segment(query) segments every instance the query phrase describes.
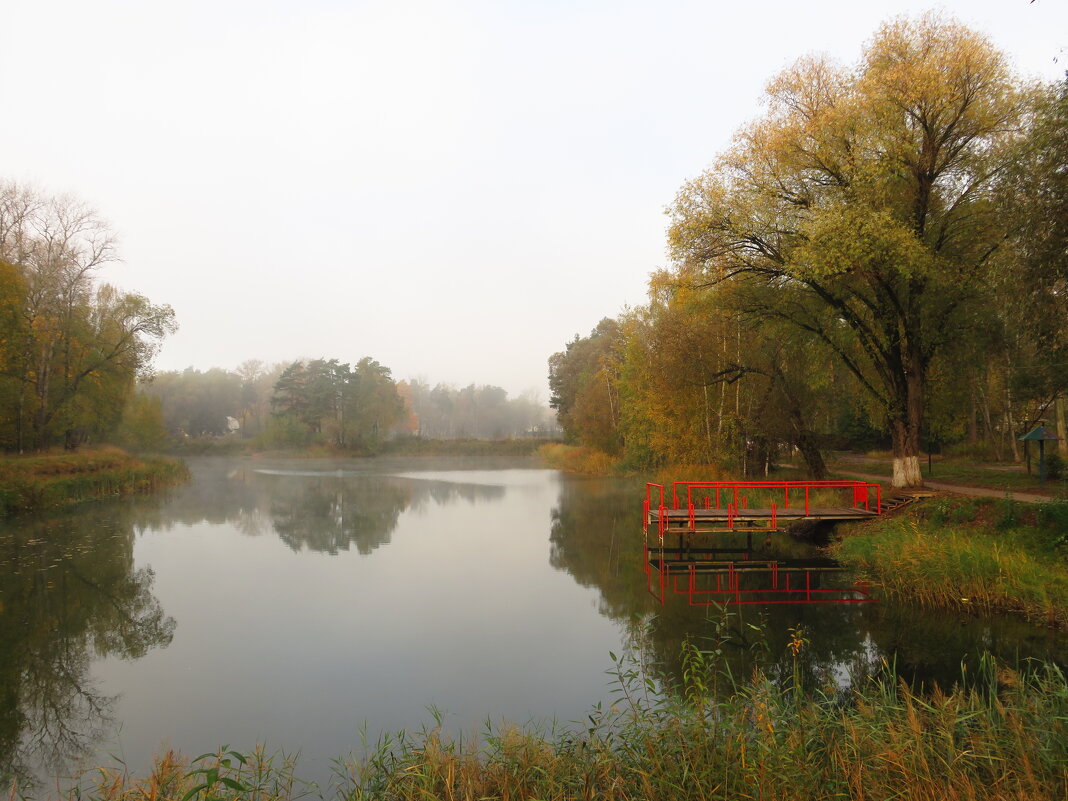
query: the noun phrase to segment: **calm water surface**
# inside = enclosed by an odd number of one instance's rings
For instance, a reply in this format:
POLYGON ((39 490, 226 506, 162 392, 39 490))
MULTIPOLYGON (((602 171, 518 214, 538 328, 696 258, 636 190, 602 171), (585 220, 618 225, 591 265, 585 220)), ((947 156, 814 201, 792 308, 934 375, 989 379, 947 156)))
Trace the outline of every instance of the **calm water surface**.
MULTIPOLYGON (((287 462, 206 460, 192 463, 194 482, 161 496, 94 504, 65 514, 7 522, 0 527, 0 775, 25 770, 50 780, 89 765, 122 761, 139 773, 167 746, 195 755, 227 744, 247 751, 257 743, 300 756, 301 776, 328 781, 331 758, 361 752, 361 731, 373 741, 384 729, 417 728, 432 721, 431 706, 454 732, 477 733, 485 722, 579 721, 593 704, 611 698, 609 652, 639 647, 658 678, 676 674, 679 645, 686 636, 720 644, 733 669, 743 675, 757 663, 773 674, 783 657, 788 627, 803 625, 810 640, 805 667, 816 679, 847 687, 887 659, 912 681, 949 683, 985 649, 1012 660, 1036 656, 1066 662, 1068 647, 1063 636, 1010 621, 965 619, 892 605, 746 607, 725 622, 715 610, 690 608, 679 598, 660 608, 645 591, 640 530, 640 485, 623 481, 576 479, 537 469, 448 469, 425 462, 287 462)), ((805 548, 779 538, 773 556, 805 555, 805 548)))

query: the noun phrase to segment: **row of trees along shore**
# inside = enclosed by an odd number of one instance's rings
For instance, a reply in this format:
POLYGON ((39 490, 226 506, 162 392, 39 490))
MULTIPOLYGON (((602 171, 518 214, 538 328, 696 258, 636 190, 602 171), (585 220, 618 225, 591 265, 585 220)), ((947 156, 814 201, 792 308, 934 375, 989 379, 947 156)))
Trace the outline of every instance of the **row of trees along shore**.
POLYGON ((107 436, 119 425, 122 412, 135 392, 137 375, 148 368, 162 338, 176 330, 174 311, 169 306, 152 304, 147 298, 98 281, 100 269, 117 257, 113 231, 90 207, 68 196, 50 197, 10 182, 0 182, 0 450, 41 450, 60 443, 68 447, 107 436))
POLYGON ((920 485, 920 452, 944 443, 1000 458, 1020 458, 1016 438, 1046 415, 1057 419, 1063 437, 1068 369, 1068 81, 1039 86, 1019 79, 987 38, 950 19, 931 14, 889 21, 876 33, 853 68, 806 56, 768 82, 765 114, 743 128, 712 167, 683 186, 668 211, 670 266, 652 276, 648 304, 602 323, 550 358, 551 400, 570 439, 619 456, 636 467, 666 462, 720 462, 752 474, 763 471, 781 444, 797 448, 814 476, 825 475, 821 446, 892 446, 894 486, 920 485))
POLYGON ((510 398, 504 389, 491 385, 469 385, 460 389, 446 384, 430 385, 420 380, 394 381, 391 370, 368 356, 351 365, 335 359, 306 359, 270 365, 258 360, 247 360, 235 370, 215 369, 159 372, 143 384, 141 393, 134 401, 140 412, 127 414, 126 430, 139 442, 230 437, 271 448, 301 447, 320 444, 363 452, 377 452, 386 440, 399 437, 434 439, 492 439, 552 436, 558 432, 551 410, 533 394, 510 398))

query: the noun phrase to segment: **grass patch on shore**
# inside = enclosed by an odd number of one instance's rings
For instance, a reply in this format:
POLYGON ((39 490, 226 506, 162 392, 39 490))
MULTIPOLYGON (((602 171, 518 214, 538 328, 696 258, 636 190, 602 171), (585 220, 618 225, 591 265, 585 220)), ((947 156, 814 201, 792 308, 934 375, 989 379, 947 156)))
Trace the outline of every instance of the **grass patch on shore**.
POLYGON ((0 458, 0 517, 22 512, 59 508, 88 500, 120 495, 149 492, 189 480, 189 473, 184 464, 177 460, 160 457, 135 457, 118 448, 105 447, 97 449, 0 458))
POLYGON ((775 682, 759 671, 742 683, 720 674, 720 693, 708 690, 717 683, 712 657, 688 643, 684 648, 685 679, 664 694, 634 661, 616 660, 616 701, 608 709, 594 708, 584 723, 541 731, 528 727, 491 727, 475 738, 452 737, 437 723, 420 731, 383 736, 361 756, 337 761, 335 783, 325 789, 299 781, 293 761, 258 751, 246 755, 227 749, 189 761, 167 752, 145 778, 131 777, 125 770, 99 769, 95 784, 69 796, 107 801, 163 800, 336 798, 345 800, 514 799, 633 801, 740 799, 834 801, 869 799, 1000 801, 1064 797, 1068 786, 1068 683, 1056 665, 1035 665, 1021 673, 988 659, 963 671, 961 682, 950 690, 919 691, 900 681, 889 668, 845 694, 835 687, 803 689, 797 651, 806 647, 802 632, 794 631, 794 674, 775 682))
POLYGON ((561 443, 547 443, 538 448, 537 454, 548 467, 570 473, 597 476, 604 476, 614 474, 619 463, 618 459, 602 451, 589 447, 568 445, 561 443))
POLYGON ((944 497, 921 502, 902 515, 840 528, 844 538, 830 548, 833 556, 878 584, 890 597, 927 606, 979 613, 1020 613, 1031 621, 1068 629, 1068 500, 1037 504, 1023 504, 1008 500, 950 498, 944 497))

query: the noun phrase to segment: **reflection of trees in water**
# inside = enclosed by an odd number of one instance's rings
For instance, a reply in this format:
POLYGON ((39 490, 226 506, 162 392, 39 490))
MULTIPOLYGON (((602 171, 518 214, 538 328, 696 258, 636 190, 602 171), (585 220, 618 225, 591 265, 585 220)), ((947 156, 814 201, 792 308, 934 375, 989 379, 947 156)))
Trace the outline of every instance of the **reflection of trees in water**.
POLYGON ((56 775, 112 729, 113 698, 99 693, 90 680, 89 668, 94 658, 110 656, 133 660, 170 643, 176 625, 152 594, 153 574, 150 568, 133 569, 134 533, 202 523, 227 523, 250 535, 274 532, 291 548, 336 553, 354 546, 363 555, 388 542, 402 512, 411 508, 502 499, 505 487, 369 475, 275 475, 259 473, 248 463, 207 460, 193 463, 194 482, 160 494, 89 505, 46 518, 22 518, 0 524, 0 782, 19 775, 29 779, 37 768, 56 775))
POLYGON ((461 501, 473 504, 489 501, 501 501, 504 497, 507 489, 503 486, 425 479, 415 479, 405 478, 404 480, 411 488, 411 508, 416 511, 421 511, 433 503, 440 506, 446 506, 461 501))
POLYGON ((431 504, 447 505, 461 501, 473 503, 504 498, 506 487, 468 483, 348 472, 327 467, 320 469, 299 462, 296 470, 265 468, 253 463, 214 460, 192 461, 193 482, 170 493, 154 512, 145 516, 142 524, 167 529, 177 524, 226 523, 251 536, 274 532, 294 551, 306 550, 335 554, 355 546, 360 555, 368 555, 379 546, 388 543, 402 512, 410 509, 419 511, 431 504))
POLYGON ((304 478, 298 482, 290 480, 271 482, 274 486, 270 496, 270 514, 275 532, 294 552, 303 549, 336 554, 354 544, 359 554, 368 555, 376 548, 388 542, 402 511, 410 504, 409 489, 377 478, 351 477, 304 478))
POLYGON ((600 589, 599 612, 615 620, 626 620, 641 616, 652 610, 655 605, 644 584, 640 501, 642 488, 632 482, 590 479, 586 480, 566 480, 561 482, 559 500, 551 515, 550 544, 550 564, 555 568, 570 573, 580 585, 600 589))
POLYGON ((89 665, 94 655, 138 659, 153 647, 169 645, 176 625, 152 594, 153 573, 147 568, 134 571, 132 552, 134 519, 145 505, 135 501, 128 503, 105 503, 45 519, 9 521, 0 531, 0 778, 28 775, 35 764, 55 771, 85 753, 95 740, 110 728, 113 698, 101 695, 89 680, 89 665))
MULTIPOLYGON (((671 685, 682 677, 681 649, 685 639, 715 655, 716 667, 744 681, 758 667, 772 679, 793 677, 794 663, 787 650, 790 628, 801 627, 808 642, 797 661, 801 680, 807 685, 847 694, 852 683, 883 669, 885 661, 910 682, 948 686, 960 678, 962 658, 974 666, 983 650, 1010 662, 1025 656, 1040 656, 1066 664, 1068 647, 1065 636, 1008 619, 977 619, 881 602, 866 604, 763 605, 690 607, 685 597, 670 597, 663 607, 648 595, 642 559, 641 504, 643 486, 623 481, 564 480, 557 505, 552 514, 550 564, 571 574, 579 584, 600 590, 600 613, 623 623, 649 674, 671 685)), ((812 546, 775 534, 766 542, 763 536, 754 537, 752 559, 800 560, 820 555, 812 546)), ((849 577, 833 572, 819 577, 825 586, 849 586, 849 577)))
POLYGON ((265 476, 264 486, 268 488, 270 514, 276 534, 295 551, 303 549, 334 554, 354 544, 360 554, 367 555, 381 545, 388 543, 402 513, 410 508, 420 510, 432 502, 438 505, 448 505, 460 500, 471 502, 502 498, 505 491, 503 487, 381 476, 300 476, 265 476))

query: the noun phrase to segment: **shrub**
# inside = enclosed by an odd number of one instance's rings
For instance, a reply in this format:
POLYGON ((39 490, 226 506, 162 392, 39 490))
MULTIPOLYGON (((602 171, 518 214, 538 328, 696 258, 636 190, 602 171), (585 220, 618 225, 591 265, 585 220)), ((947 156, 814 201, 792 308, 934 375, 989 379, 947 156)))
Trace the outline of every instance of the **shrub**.
POLYGON ((1058 453, 1052 453, 1045 457, 1045 465, 1047 478, 1056 480, 1061 478, 1064 474, 1065 466, 1065 461, 1058 453))

